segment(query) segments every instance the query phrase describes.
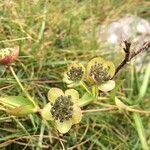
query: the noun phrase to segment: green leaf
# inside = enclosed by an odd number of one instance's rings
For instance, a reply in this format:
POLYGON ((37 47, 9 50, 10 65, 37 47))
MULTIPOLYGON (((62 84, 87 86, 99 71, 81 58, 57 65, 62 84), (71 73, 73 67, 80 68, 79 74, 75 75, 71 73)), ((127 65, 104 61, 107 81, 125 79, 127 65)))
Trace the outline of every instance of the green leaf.
POLYGON ((19 116, 23 116, 36 112, 36 108, 34 106, 30 105, 20 105, 22 106, 16 107, 11 109, 11 108, 6 110, 6 112, 12 115, 19 116))
POLYGON ((14 107, 18 107, 22 105, 33 105, 28 99, 22 96, 8 96, 4 97, 0 97, 0 104, 2 104, 4 106, 13 108, 14 107))
POLYGON ((27 115, 29 114, 37 111, 37 108, 26 98, 22 96, 8 96, 4 97, 1 97, 0 100, 0 105, 4 106, 5 108, 5 110, 6 112, 16 116, 22 116, 27 115))
POLYGON ((86 92, 82 97, 79 102, 80 107, 86 106, 87 105, 95 100, 95 97, 93 95, 86 92))

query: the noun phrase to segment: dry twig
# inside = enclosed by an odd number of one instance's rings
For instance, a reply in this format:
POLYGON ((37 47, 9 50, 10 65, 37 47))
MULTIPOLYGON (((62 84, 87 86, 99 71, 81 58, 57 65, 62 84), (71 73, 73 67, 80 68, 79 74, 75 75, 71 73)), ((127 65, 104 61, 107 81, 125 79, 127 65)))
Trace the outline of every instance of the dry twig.
POLYGON ((150 47, 150 41, 144 42, 144 43, 141 48, 134 52, 132 52, 130 51, 131 45, 131 43, 127 41, 124 41, 125 47, 126 48, 123 48, 125 55, 124 59, 119 65, 116 69, 114 76, 113 75, 112 79, 117 75, 115 74, 119 74, 118 73, 129 61, 142 52, 148 50, 150 47))

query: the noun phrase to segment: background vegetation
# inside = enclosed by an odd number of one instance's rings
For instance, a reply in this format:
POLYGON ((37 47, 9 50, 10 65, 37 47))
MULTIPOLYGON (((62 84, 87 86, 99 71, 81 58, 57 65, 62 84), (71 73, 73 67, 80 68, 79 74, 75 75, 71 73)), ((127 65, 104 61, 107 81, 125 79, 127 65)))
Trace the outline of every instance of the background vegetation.
MULTIPOLYGON (((99 25, 111 22, 127 14, 132 14, 149 19, 149 10, 150 4, 148 0, 61 0, 0 0, 0 48, 19 46, 21 50, 19 58, 13 65, 18 77, 30 94, 37 100, 42 108, 47 101, 46 95, 50 87, 60 87, 65 90, 66 86, 62 81, 63 73, 69 63, 74 60, 78 60, 85 63, 95 56, 102 56, 112 60, 117 65, 121 58, 123 50, 111 48, 106 44, 97 42, 97 34, 99 25)), ((70 132, 62 136, 55 131, 53 127, 47 127, 37 115, 28 116, 23 118, 19 118, 12 116, 0 111, 0 149, 22 150, 29 149, 51 149, 55 150, 60 149, 87 149, 95 150, 99 149, 106 150, 138 150, 142 149, 141 143, 133 117, 132 113, 124 112, 120 112, 117 110, 93 113, 85 113, 81 123, 73 127, 70 132)), ((146 110, 150 109, 150 89, 147 82, 147 74, 148 66, 143 62, 143 68, 137 72, 134 62, 127 66, 116 79, 116 81, 124 79, 122 87, 117 94, 126 104, 133 105, 137 105, 141 109, 146 110), (140 101, 135 101, 140 97, 140 101)), ((7 67, 0 66, 0 95, 18 95, 21 91, 7 67)), ((149 115, 139 114, 146 132, 145 136, 150 146, 150 119, 149 115)), ((91 105, 85 108, 102 108, 109 104, 115 104, 111 99, 106 102, 100 102, 91 105)))

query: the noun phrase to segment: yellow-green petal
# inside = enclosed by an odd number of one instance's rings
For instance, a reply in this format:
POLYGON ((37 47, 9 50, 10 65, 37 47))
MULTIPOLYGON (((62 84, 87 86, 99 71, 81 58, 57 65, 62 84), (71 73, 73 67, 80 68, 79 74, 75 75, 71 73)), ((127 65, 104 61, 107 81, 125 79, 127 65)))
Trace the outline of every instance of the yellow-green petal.
POLYGON ((110 91, 115 88, 115 81, 114 80, 110 80, 102 84, 98 87, 99 89, 100 90, 104 92, 106 92, 110 91))
POLYGON ((70 95, 72 100, 74 103, 78 103, 79 98, 79 94, 78 91, 77 91, 73 89, 69 89, 65 91, 65 95, 67 96, 70 95))
POLYGON ((65 71, 63 81, 64 82, 68 84, 70 84, 74 82, 70 80, 69 80, 67 75, 65 71))
POLYGON ((63 91, 61 89, 57 88, 51 88, 48 93, 48 100, 53 103, 55 102, 55 101, 59 96, 64 95, 63 91))
POLYGON ((71 120, 68 120, 63 122, 57 121, 55 121, 55 126, 57 130, 61 133, 63 133, 63 134, 68 132, 70 129, 72 125, 72 124, 71 120))
POLYGON ((46 120, 53 120, 53 119, 52 115, 50 111, 52 106, 51 105, 49 102, 48 105, 47 103, 43 109, 42 109, 41 113, 42 117, 46 120))
POLYGON ((82 112, 79 106, 75 105, 74 105, 72 119, 72 123, 75 124, 79 123, 81 121, 82 117, 82 112))

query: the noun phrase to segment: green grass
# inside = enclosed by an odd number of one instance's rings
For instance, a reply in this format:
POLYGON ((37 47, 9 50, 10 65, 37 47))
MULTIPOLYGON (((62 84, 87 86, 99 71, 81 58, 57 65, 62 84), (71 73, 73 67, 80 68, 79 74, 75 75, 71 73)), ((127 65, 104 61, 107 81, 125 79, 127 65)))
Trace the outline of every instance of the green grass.
MULTIPOLYGON (((46 94, 51 87, 59 87, 65 90, 67 86, 62 82, 63 74, 68 64, 75 60, 81 61, 86 64, 90 59, 96 56, 102 56, 109 59, 113 58, 113 62, 117 65, 121 51, 114 50, 106 44, 97 42, 97 30, 99 25, 111 22, 129 13, 147 18, 150 16, 145 12, 149 10, 150 3, 146 0, 139 1, 139 0, 78 0, 50 0, 4 0, 0 0, 0 48, 11 47, 18 45, 21 50, 19 58, 13 65, 15 72, 27 91, 36 99, 42 108, 47 102, 46 94)), ((23 118, 14 117, 0 111, 0 149, 18 150, 29 149, 35 150, 46 149, 51 149, 56 150, 61 149, 98 150, 96 149, 109 150, 140 150, 144 147, 141 143, 141 139, 145 138, 150 146, 150 119, 149 115, 142 114, 134 115, 130 112, 121 112, 117 110, 112 111, 89 113, 85 113, 81 122, 75 126, 65 135, 61 135, 56 132, 52 126, 44 125, 38 115, 27 116, 23 118)), ((149 71, 148 64, 143 63, 143 69, 137 71, 134 67, 134 63, 126 67, 116 79, 116 83, 123 79, 125 80, 121 89, 116 93, 126 104, 135 105, 140 109, 145 110, 150 110, 150 100, 149 71)), ((0 95, 17 95, 22 92, 17 83, 11 74, 10 70, 6 67, 0 65, 0 95)), ((84 109, 104 108, 100 103, 114 104, 113 100, 89 105, 84 109)))

